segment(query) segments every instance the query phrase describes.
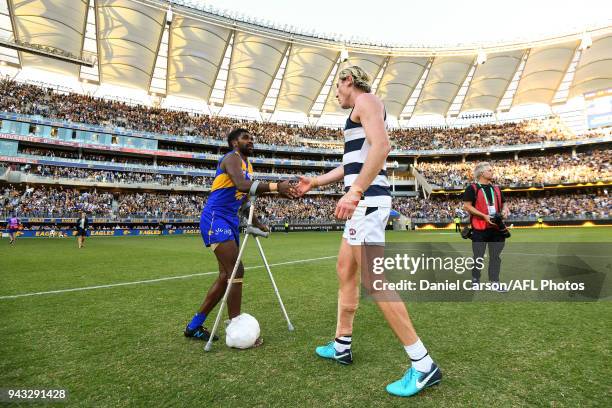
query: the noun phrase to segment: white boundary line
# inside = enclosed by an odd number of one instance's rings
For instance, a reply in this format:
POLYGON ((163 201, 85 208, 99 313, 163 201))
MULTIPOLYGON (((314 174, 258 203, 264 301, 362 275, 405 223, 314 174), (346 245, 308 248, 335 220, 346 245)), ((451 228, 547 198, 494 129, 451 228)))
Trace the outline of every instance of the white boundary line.
MULTIPOLYGON (((119 283, 84 287, 64 289, 58 290, 10 295, 0 296, 0 300, 12 299, 26 297, 51 294, 56 294, 70 292, 82 291, 131 285, 143 284, 180 279, 185 279, 193 277, 218 274, 218 271, 213 271, 211 272, 206 272, 184 275, 167 277, 145 280, 119 283)), ((269 264, 270 267, 277 266, 311 262, 321 260, 336 258, 337 255, 323 257, 306 259, 269 264)), ((264 265, 245 267, 245 270, 264 268, 264 265)))

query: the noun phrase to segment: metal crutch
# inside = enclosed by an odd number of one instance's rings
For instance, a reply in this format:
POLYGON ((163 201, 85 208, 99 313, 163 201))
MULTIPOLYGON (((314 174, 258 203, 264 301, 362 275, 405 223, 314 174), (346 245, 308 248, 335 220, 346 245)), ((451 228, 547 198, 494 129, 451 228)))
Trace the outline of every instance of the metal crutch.
POLYGON ((287 319, 289 330, 293 331, 293 326, 290 322, 283 303, 270 270, 262 248, 257 239, 259 235, 267 237, 267 234, 264 233, 252 226, 252 222, 255 205, 255 196, 250 196, 250 205, 246 231, 244 240, 239 251, 238 257, 229 280, 226 290, 220 304, 218 313, 215 320, 209 339, 204 347, 205 351, 211 351, 213 339, 218 328, 229 293, 236 273, 246 246, 246 244, 250 235, 254 235, 267 270, 271 279, 285 317, 287 319))
MULTIPOLYGON (((259 236, 260 236, 254 234, 255 240, 257 244, 258 248, 267 271, 269 276, 276 295, 278 299, 280 305, 284 316, 287 322, 289 331, 294 331, 294 327, 291 322, 287 313, 283 302, 276 284, 272 274, 270 268, 259 240, 259 236)), ((267 233, 266 235, 263 237, 267 237, 267 233)), ((248 227, 247 232, 248 234, 248 227)))

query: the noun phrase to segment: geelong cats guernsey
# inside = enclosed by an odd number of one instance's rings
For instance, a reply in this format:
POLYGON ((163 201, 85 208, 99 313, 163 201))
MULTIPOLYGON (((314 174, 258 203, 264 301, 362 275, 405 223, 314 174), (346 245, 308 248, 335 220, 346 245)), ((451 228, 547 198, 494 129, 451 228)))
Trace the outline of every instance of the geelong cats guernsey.
MULTIPOLYGON (((345 192, 348 191, 360 172, 367 157, 371 146, 366 139, 366 135, 361 123, 352 122, 351 118, 352 110, 347 119, 344 130, 344 149, 343 160, 345 192)), ((364 192, 364 196, 359 205, 364 205, 368 207, 391 207, 391 200, 390 185, 387 177, 385 161, 377 176, 374 179, 371 184, 364 192)), ((385 111, 385 128, 387 124, 385 111)))

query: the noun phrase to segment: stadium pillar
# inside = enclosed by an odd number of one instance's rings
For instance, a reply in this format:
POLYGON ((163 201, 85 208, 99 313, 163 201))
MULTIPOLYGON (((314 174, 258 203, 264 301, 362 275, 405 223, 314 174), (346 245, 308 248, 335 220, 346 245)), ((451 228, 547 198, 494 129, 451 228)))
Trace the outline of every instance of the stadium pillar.
POLYGON ((515 152, 514 155, 514 159, 515 161, 518 160, 518 152, 515 152))

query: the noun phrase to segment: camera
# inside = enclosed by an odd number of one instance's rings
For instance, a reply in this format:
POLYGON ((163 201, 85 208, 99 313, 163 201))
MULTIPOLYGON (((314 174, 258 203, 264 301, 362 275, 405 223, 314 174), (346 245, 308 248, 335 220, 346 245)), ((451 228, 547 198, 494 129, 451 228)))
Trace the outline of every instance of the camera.
MULTIPOLYGON (((511 234, 504 222, 501 214, 497 213, 490 217, 491 221, 497 226, 500 232, 506 238, 510 238, 511 234)), ((472 226, 466 226, 461 232, 461 237, 464 239, 471 239, 473 232, 472 226)))
POLYGON ((510 231, 507 228, 503 220, 502 214, 496 213, 491 217, 491 222, 493 222, 497 226, 504 237, 505 238, 509 238, 511 235, 510 231))
POLYGON ((463 228, 461 232, 461 237, 464 239, 470 239, 472 236, 473 229, 469 226, 467 226, 463 228))

